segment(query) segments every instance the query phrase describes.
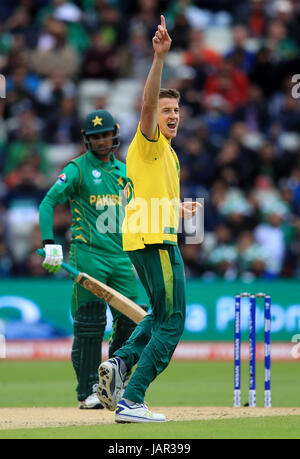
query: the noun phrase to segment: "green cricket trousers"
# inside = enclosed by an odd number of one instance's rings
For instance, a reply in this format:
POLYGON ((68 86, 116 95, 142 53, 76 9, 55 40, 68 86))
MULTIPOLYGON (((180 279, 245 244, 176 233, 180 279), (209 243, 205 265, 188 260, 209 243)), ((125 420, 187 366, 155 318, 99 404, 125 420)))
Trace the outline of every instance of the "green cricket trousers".
POLYGON ((186 305, 185 294, 185 282, 184 267, 181 255, 177 245, 161 244, 152 244, 141 250, 127 252, 135 268, 151 302, 152 312, 143 319, 121 349, 117 350, 114 355, 122 358, 130 371, 137 362, 137 367, 124 393, 123 397, 137 403, 144 403, 145 393, 149 385, 168 365, 184 330, 186 305))

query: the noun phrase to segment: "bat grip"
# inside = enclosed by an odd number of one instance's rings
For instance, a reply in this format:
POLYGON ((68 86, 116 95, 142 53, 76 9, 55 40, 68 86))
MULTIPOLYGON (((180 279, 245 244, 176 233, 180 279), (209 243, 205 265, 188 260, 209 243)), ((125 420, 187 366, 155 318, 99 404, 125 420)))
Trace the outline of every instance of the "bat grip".
MULTIPOLYGON (((80 273, 79 271, 73 268, 69 265, 64 262, 63 261, 62 265, 61 265, 64 270, 68 272, 73 279, 76 279, 77 277, 80 273)), ((42 249, 37 249, 37 254, 43 257, 45 257, 45 251, 42 249)))

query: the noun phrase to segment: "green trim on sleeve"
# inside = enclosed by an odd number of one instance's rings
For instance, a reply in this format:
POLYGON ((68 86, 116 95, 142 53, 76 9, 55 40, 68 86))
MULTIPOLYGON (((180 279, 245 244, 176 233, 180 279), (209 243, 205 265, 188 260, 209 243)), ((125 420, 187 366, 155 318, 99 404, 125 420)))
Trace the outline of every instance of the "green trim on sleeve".
POLYGON ((156 129, 157 131, 157 139, 150 139, 142 132, 141 127, 139 124, 139 129, 142 135, 147 141, 156 143, 157 142, 159 141, 160 135, 160 131, 158 125, 156 129))

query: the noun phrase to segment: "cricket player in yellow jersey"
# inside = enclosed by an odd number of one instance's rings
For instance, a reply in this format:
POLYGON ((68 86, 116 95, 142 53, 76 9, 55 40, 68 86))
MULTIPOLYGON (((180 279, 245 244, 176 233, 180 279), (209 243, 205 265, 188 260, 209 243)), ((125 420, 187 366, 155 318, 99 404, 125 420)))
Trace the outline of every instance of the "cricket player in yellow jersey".
POLYGON ((123 235, 123 248, 128 254, 150 299, 152 310, 140 323, 125 344, 114 353, 114 357, 99 366, 99 379, 98 396, 104 406, 112 411, 116 409, 115 418, 116 422, 165 422, 164 414, 152 413, 144 403, 145 393, 149 385, 168 365, 184 329, 186 304, 185 295, 185 281, 183 261, 177 243, 178 218, 183 215, 188 218, 195 214, 198 203, 179 204, 180 194, 179 179, 180 169, 178 159, 170 141, 176 136, 179 122, 179 92, 172 89, 161 89, 161 79, 164 62, 171 45, 171 40, 167 31, 164 16, 161 16, 161 22, 153 39, 154 59, 145 85, 141 117, 136 134, 129 148, 126 165, 129 182, 129 200, 122 229, 123 235), (131 370, 136 363, 137 367, 124 392, 123 383, 126 372, 131 370))

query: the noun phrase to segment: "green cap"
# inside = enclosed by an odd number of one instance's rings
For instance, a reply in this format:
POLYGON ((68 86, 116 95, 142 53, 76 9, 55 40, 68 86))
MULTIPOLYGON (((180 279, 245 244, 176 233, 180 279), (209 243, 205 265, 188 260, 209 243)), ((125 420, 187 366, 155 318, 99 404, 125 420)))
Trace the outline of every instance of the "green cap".
POLYGON ((116 123, 112 115, 108 111, 104 110, 96 110, 88 114, 84 122, 84 131, 85 135, 89 135, 99 133, 111 131, 115 131, 116 127, 116 123))

